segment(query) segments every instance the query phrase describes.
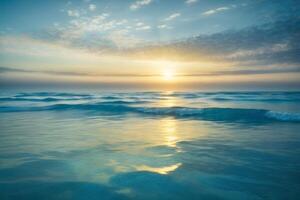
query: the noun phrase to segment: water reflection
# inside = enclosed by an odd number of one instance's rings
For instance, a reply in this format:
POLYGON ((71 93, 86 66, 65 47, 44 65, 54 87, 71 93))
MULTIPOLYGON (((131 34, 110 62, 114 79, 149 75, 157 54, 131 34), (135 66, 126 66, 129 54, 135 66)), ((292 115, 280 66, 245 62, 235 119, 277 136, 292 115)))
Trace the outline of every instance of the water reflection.
MULTIPOLYGON (((177 150, 173 153, 175 153, 180 151, 176 144, 180 139, 177 134, 177 122, 175 119, 171 118, 165 118, 161 120, 160 121, 160 132, 162 136, 161 144, 158 145, 161 147, 169 147, 177 150)), ((156 173, 161 174, 167 174, 170 172, 174 171, 183 164, 179 162, 178 163, 170 165, 159 167, 155 167, 148 165, 139 165, 135 167, 137 171, 147 171, 156 173)), ((173 156, 173 154, 168 154, 168 156, 173 156)))
POLYGON ((163 136, 164 140, 164 145, 171 147, 176 147, 176 141, 177 143, 179 139, 176 131, 177 129, 177 127, 176 120, 175 120, 171 118, 161 119, 162 134, 165 136, 163 136))
MULTIPOLYGON (((7 195, 14 199, 129 199, 173 199, 262 199, 296 199, 299 195, 299 180, 294 177, 299 177, 299 160, 300 146, 299 123, 287 123, 287 121, 277 121, 265 123, 263 127, 245 123, 251 120, 241 123, 237 120, 232 123, 227 122, 240 117, 235 109, 221 110, 216 110, 217 114, 211 115, 204 121, 187 117, 175 119, 164 114, 146 116, 120 111, 120 115, 115 115, 119 108, 131 111, 131 104, 127 108, 122 101, 112 111, 112 116, 105 112, 98 112, 99 106, 94 106, 92 110, 86 109, 46 110, 38 112, 3 112, 0 116, 0 199, 6 199, 7 195), (229 116, 226 124, 214 119, 214 117, 229 116), (63 195, 71 195, 69 198, 63 195)), ((154 93, 155 104, 160 107, 185 106, 189 103, 177 95, 169 93, 158 97, 154 93)), ((226 107, 230 102, 226 101, 219 107, 226 107)), ((191 96, 190 101, 198 103, 197 99, 191 96)), ((153 107, 152 102, 144 106, 153 107)), ((242 106, 249 107, 249 101, 242 106)), ((254 113, 257 105, 251 104, 254 108, 254 113)), ((110 111, 111 105, 104 111, 110 111)), ((124 101, 132 98, 124 97, 124 101)), ((274 108, 278 106, 271 103, 274 108)), ((145 93, 143 98, 148 97, 145 93)))
POLYGON ((164 107, 171 107, 178 106, 180 102, 179 103, 179 99, 173 96, 170 95, 173 93, 166 93, 164 97, 164 98, 159 101, 158 102, 159 106, 164 107))
POLYGON ((160 167, 152 167, 145 165, 138 166, 135 168, 139 171, 146 171, 162 174, 167 174, 171 172, 176 170, 176 169, 182 165, 182 163, 176 163, 176 164, 168 166, 160 167))

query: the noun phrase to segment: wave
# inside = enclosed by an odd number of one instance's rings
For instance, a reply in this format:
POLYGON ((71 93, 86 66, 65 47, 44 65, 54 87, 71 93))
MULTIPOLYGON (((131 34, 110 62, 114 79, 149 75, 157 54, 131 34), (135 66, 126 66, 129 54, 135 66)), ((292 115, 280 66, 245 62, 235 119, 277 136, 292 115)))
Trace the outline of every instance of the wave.
POLYGON ((119 103, 123 104, 127 102, 128 103, 144 103, 155 100, 161 99, 161 98, 150 95, 151 96, 142 96, 141 97, 139 93, 118 93, 109 95, 103 94, 105 95, 97 94, 88 94, 66 93, 44 92, 37 92, 33 93, 20 93, 13 96, 10 96, 0 97, 0 102, 14 102, 18 101, 41 102, 48 102, 63 101, 86 100, 97 100, 102 102, 103 101, 109 101, 113 103, 119 103))
POLYGON ((95 98, 93 95, 87 94, 66 93, 47 92, 36 92, 32 93, 19 93, 13 96, 10 96, 0 97, 0 102, 12 102, 19 101, 38 102, 47 102, 64 101, 83 100, 91 100, 95 98))
POLYGON ((0 98, 0 102, 7 102, 18 101, 22 101, 39 102, 51 102, 60 101, 69 100, 67 101, 74 100, 87 100, 94 99, 91 97, 76 97, 64 98, 48 97, 44 98, 40 98, 32 97, 34 98, 24 97, 2 97, 4 98, 0 98))
POLYGON ((76 97, 74 96, 81 97, 89 97, 92 95, 88 94, 71 93, 66 93, 50 92, 35 92, 31 93, 20 93, 15 96, 16 97, 33 97, 31 96, 44 97, 50 96, 59 97, 76 97))
POLYGON ((105 96, 101 97, 101 99, 110 100, 116 100, 121 99, 121 97, 113 96, 105 96))
POLYGON ((91 99, 108 100, 122 100, 126 99, 133 100, 149 100, 153 101, 158 100, 164 100, 170 97, 178 98, 189 99, 196 101, 200 100, 217 101, 228 101, 263 102, 300 102, 300 92, 192 92, 176 92, 172 93, 152 92, 144 92, 122 93, 101 93, 97 94, 81 93, 69 93, 47 92, 35 92, 31 93, 19 93, 14 96, 6 97, 0 97, 0 102, 19 101, 53 102, 63 100, 87 100, 91 99))
POLYGON ((171 96, 175 97, 179 97, 187 99, 203 99, 217 101, 250 101, 275 102, 299 102, 300 100, 300 93, 298 92, 211 92, 189 93, 177 92, 170 95, 171 96))
POLYGON ((142 113, 154 115, 160 115, 173 116, 179 118, 189 118, 205 120, 212 121, 221 121, 238 122, 236 121, 245 122, 256 122, 277 121, 296 122, 300 122, 300 113, 296 113, 278 112, 262 109, 257 109, 235 108, 218 108, 214 107, 210 108, 198 108, 176 107, 172 107, 168 108, 145 108, 139 109, 142 113))
POLYGON ((268 111, 266 114, 267 118, 268 117, 282 121, 293 121, 298 122, 296 121, 300 122, 300 114, 296 113, 279 112, 272 111, 268 111))
POLYGON ((218 101, 246 101, 250 102, 254 101, 259 102, 298 102, 300 101, 300 97, 271 97, 267 98, 261 97, 263 98, 253 96, 245 97, 232 97, 228 96, 230 97, 214 97, 210 98, 211 100, 218 101))
POLYGON ((114 98, 108 99, 105 100, 107 101, 103 101, 102 98, 100 99, 92 97, 79 97, 61 98, 52 97, 40 98, 33 98, 25 97, 27 98, 13 97, 2 97, 4 98, 0 98, 0 102, 7 102, 20 101, 39 102, 50 102, 67 101, 86 100, 98 100, 102 102, 102 103, 119 104, 136 104, 149 103, 149 101, 139 100, 129 100, 131 101, 125 100, 115 100, 114 98))
POLYGON ((131 113, 149 116, 158 117, 169 116, 182 119, 190 119, 212 121, 237 122, 269 122, 273 121, 290 122, 300 122, 300 113, 295 113, 277 112, 264 109, 229 108, 210 107, 204 108, 180 107, 146 107, 132 106, 130 102, 124 102, 116 101, 114 102, 105 102, 92 104, 88 103, 78 104, 57 104, 49 106, 29 107, 3 106, 0 107, 0 112, 22 112, 27 111, 31 112, 36 111, 57 111, 78 110, 82 110, 98 112, 100 114, 104 112, 106 113, 117 114, 121 115, 124 114, 131 113))

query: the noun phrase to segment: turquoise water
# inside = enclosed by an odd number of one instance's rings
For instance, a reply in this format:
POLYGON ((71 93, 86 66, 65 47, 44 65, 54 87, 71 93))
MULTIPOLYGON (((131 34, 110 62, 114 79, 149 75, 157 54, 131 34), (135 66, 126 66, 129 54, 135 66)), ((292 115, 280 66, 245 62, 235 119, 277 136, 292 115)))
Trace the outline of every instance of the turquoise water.
POLYGON ((28 93, 2 93, 0 99, 0 199, 297 199, 300 193, 300 92, 195 92, 191 93, 167 92, 137 92, 125 93, 91 92, 32 92, 28 93))

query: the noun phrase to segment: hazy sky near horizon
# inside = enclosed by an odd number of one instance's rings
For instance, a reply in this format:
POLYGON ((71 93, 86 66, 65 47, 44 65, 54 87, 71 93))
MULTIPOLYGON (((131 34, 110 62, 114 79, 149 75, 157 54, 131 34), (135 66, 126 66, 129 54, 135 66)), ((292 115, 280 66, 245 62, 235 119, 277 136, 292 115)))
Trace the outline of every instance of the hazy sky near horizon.
POLYGON ((296 0, 274 1, 266 0, 107 0, 4 0, 0 0, 0 84, 4 87, 20 85, 96 85, 105 87, 140 88, 158 89, 162 88, 173 89, 207 89, 211 88, 258 89, 296 89, 300 87, 300 3, 296 0))

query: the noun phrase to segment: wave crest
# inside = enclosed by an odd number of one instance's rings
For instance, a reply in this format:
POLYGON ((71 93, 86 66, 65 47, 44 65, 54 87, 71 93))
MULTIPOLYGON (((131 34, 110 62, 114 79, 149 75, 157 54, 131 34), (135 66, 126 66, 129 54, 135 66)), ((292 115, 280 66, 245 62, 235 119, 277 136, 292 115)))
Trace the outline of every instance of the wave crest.
POLYGON ((118 114, 123 115, 121 114, 131 113, 144 115, 149 116, 158 117, 169 116, 182 119, 190 119, 212 121, 237 122, 254 122, 256 123, 272 121, 293 122, 300 122, 300 113, 292 113, 278 112, 261 109, 232 108, 227 108, 211 107, 203 108, 181 107, 147 107, 135 106, 128 102, 123 102, 115 101, 113 102, 105 102, 92 104, 88 103, 76 104, 57 104, 49 106, 31 107, 14 107, 12 106, 0 107, 0 112, 44 111, 55 111, 78 110, 82 110, 93 111, 100 114, 103 112, 107 113, 118 114))
POLYGON ((282 121, 293 121, 298 122, 296 121, 300 122, 300 114, 298 113, 294 113, 280 112, 272 111, 268 111, 266 114, 267 117, 282 121))

